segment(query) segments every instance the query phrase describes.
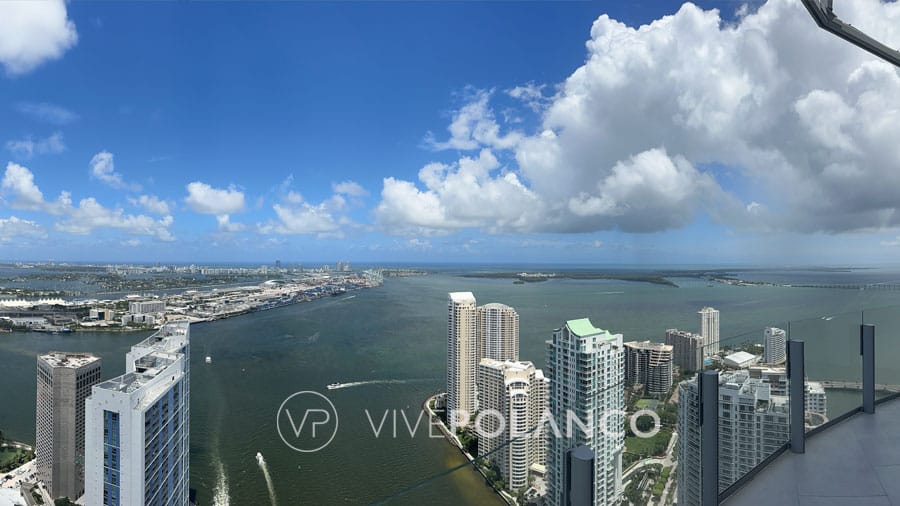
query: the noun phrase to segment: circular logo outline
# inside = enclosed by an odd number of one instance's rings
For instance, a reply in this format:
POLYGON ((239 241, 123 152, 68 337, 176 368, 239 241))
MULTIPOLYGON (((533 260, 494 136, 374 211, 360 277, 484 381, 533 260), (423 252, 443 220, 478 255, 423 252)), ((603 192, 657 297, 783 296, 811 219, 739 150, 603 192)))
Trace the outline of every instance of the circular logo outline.
POLYGON ((286 446, 298 452, 305 453, 313 453, 322 450, 330 444, 336 435, 339 427, 339 418, 336 408, 330 399, 321 393, 316 391, 305 390, 293 393, 284 400, 281 404, 276 415, 276 428, 279 436, 286 446), (333 432, 327 442, 314 449, 310 450, 298 448, 289 443, 283 435, 280 426, 280 416, 286 404, 293 398, 303 394, 312 394, 325 400, 331 408, 335 420, 335 424, 333 432))

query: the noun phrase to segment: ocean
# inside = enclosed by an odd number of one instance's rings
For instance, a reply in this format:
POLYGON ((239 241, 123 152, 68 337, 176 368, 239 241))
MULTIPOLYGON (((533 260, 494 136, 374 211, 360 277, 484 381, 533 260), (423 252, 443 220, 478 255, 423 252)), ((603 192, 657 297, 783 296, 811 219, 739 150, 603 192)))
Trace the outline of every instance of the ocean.
MULTIPOLYGON (((476 473, 466 468, 442 476, 448 470, 465 462, 459 452, 440 437, 429 437, 426 418, 411 437, 402 417, 414 424, 424 399, 444 389, 446 352, 446 298, 449 291, 473 291, 479 303, 502 302, 516 308, 520 316, 520 357, 542 367, 545 359, 545 340, 568 319, 590 317, 596 326, 624 335, 625 339, 662 341, 667 327, 698 331, 697 309, 710 305, 720 310, 722 344, 759 343, 766 326, 790 327, 792 338, 806 340, 809 380, 859 380, 858 325, 864 319, 878 323, 878 383, 900 383, 900 291, 859 290, 768 286, 734 286, 690 278, 673 278, 679 287, 610 280, 584 281, 561 279, 514 285, 511 280, 464 278, 456 275, 465 268, 446 268, 426 276, 386 279, 383 287, 193 326, 191 332, 191 487, 197 490, 199 505, 366 504, 386 500, 385 504, 502 504, 476 473), (284 399, 304 389, 321 392, 334 404, 341 423, 330 445, 315 453, 300 453, 289 448, 278 435, 275 418, 284 399), (387 428, 376 438, 370 418, 378 424, 387 409, 387 428), (360 384, 335 390, 325 388, 334 382, 360 384), (393 415, 400 417, 396 439, 393 435, 393 415)), ((11 439, 34 442, 35 355, 53 350, 93 352, 103 358, 103 379, 123 373, 125 352, 148 333, 81 332, 65 335, 30 333, 0 334, 0 429, 11 439)), ((829 392, 829 416, 835 416, 861 403, 858 392, 829 392)), ((896 272, 873 273, 876 279, 900 279, 896 272)), ((790 282, 791 273, 779 272, 779 283, 790 282)), ((861 272, 867 281, 874 271, 861 272)), ((816 276, 802 275, 804 283, 816 276)))

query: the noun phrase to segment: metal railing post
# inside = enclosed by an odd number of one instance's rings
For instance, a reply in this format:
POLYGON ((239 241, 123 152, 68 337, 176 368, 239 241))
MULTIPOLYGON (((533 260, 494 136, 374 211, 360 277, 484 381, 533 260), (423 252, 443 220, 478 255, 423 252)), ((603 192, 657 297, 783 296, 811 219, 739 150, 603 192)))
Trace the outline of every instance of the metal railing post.
POLYGON ((863 412, 871 414, 875 412, 875 325, 862 324, 860 327, 860 332, 862 363, 863 408, 863 412))
POLYGON ((787 371, 789 383, 790 403, 790 445, 792 453, 805 453, 805 374, 804 341, 800 340, 790 340, 788 344, 787 371))
POLYGON ((700 406, 701 414, 700 418, 701 466, 701 506, 712 506, 718 504, 718 397, 719 378, 717 370, 703 371, 698 378, 700 390, 700 406))

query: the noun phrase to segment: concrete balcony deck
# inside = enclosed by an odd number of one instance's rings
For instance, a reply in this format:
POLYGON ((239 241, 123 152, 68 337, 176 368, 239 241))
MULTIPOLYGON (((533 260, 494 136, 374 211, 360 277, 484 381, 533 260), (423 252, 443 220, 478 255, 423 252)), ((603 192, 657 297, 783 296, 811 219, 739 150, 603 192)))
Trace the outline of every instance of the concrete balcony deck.
POLYGON ((900 506, 900 398, 876 406, 875 415, 859 413, 807 439, 805 454, 784 453, 723 503, 727 506, 791 505, 806 506, 900 506))

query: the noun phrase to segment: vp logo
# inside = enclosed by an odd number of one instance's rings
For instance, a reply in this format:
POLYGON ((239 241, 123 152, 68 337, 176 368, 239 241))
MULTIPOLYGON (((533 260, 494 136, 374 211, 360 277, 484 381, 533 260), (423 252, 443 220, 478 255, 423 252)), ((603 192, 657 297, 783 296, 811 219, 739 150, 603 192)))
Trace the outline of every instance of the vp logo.
POLYGON ((278 410, 276 423, 279 436, 286 445, 296 451, 306 453, 316 452, 324 448, 333 440, 338 428, 338 418, 336 409, 329 399, 322 394, 314 391, 301 391, 293 394, 285 399, 278 410))

